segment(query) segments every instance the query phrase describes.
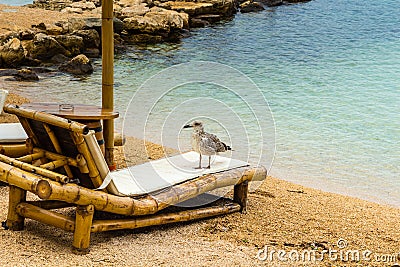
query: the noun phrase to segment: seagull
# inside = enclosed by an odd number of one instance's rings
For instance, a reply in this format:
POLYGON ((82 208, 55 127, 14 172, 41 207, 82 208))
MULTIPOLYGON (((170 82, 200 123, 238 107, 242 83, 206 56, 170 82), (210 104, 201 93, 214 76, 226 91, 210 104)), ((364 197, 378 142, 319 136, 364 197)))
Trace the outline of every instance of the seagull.
POLYGON ((211 157, 213 155, 218 154, 218 152, 224 152, 232 148, 221 141, 220 141, 218 137, 215 135, 204 131, 203 123, 200 121, 193 121, 193 122, 184 126, 183 128, 193 128, 193 131, 191 139, 191 143, 192 147, 195 152, 199 153, 200 156, 199 161, 199 166, 194 169, 202 169, 201 165, 202 155, 208 155, 209 159, 207 169, 210 169, 211 157))

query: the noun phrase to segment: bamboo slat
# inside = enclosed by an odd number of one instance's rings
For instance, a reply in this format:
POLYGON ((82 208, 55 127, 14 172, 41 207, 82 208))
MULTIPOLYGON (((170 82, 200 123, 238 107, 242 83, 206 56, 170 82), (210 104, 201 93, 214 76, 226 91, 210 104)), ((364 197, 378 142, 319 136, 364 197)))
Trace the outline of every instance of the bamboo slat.
POLYGON ((39 152, 23 156, 16 158, 16 160, 27 163, 31 163, 36 160, 44 157, 45 155, 46 154, 42 151, 39 152))
POLYGON ((16 212, 21 216, 35 220, 45 224, 53 226, 62 229, 66 231, 73 232, 75 229, 75 222, 71 217, 44 209, 27 203, 19 203, 16 208, 16 212))
POLYGON ((92 232, 99 232, 116 230, 129 229, 134 229, 144 227, 181 222, 200 219, 240 211, 241 208, 239 204, 235 203, 227 203, 229 204, 208 207, 191 210, 187 210, 178 212, 161 214, 125 219, 105 220, 94 220, 92 227, 92 232))
MULTIPOLYGON (((67 160, 65 159, 61 159, 59 160, 53 161, 40 165, 40 169, 41 168, 49 170, 53 170, 67 165, 67 160)), ((72 177, 73 177, 72 173, 71 176, 72 177)))
MULTIPOLYGON (((38 111, 22 108, 18 107, 14 105, 9 104, 4 107, 4 111, 8 113, 15 114, 20 118, 21 124, 23 124, 24 129, 27 130, 21 120, 21 118, 26 118, 36 120, 42 122, 51 124, 55 126, 70 130, 77 133, 86 134, 88 133, 88 127, 85 125, 74 121, 70 121, 57 116, 38 111)), ((29 133, 27 132, 28 136, 31 137, 29 133)))
MULTIPOLYGON (((61 147, 59 143, 58 139, 49 125, 45 123, 43 123, 43 126, 49 137, 54 147, 56 152, 60 154, 63 154, 61 147)), ((68 165, 64 164, 60 166, 63 166, 66 173, 68 177, 72 179, 73 177, 72 171, 71 170, 68 165)), ((54 165, 53 167, 55 167, 55 162, 54 165)), ((58 160, 58 164, 60 163, 58 160)), ((47 166, 49 166, 48 164, 47 166)))
POLYGON ((42 152, 44 153, 44 157, 50 160, 57 160, 66 159, 69 166, 78 167, 78 164, 76 160, 72 158, 64 156, 65 155, 60 155, 56 153, 50 152, 40 148, 33 148, 33 152, 36 153, 42 152))
POLYGON ((0 161, 10 165, 15 166, 31 173, 35 173, 36 174, 41 175, 50 179, 64 184, 69 182, 70 181, 69 177, 60 174, 40 167, 37 167, 27 163, 19 161, 19 160, 8 157, 0 154, 0 161))

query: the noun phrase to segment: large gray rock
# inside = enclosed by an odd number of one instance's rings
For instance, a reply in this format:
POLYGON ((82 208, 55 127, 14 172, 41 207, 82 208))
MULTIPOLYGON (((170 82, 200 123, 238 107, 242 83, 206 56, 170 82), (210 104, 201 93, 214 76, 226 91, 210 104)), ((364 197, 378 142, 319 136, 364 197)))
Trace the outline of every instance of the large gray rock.
POLYGON ((43 22, 36 25, 32 25, 33 30, 34 29, 38 29, 42 31, 48 35, 59 35, 67 33, 66 30, 59 26, 52 24, 50 24, 44 23, 43 22))
POLYGON ((86 48, 99 48, 100 44, 100 37, 99 33, 95 30, 94 29, 91 29, 87 30, 78 30, 73 32, 73 35, 81 37, 83 41, 85 49, 86 48))
POLYGON ((34 38, 27 46, 28 54, 31 58, 35 59, 46 60, 44 59, 49 59, 55 55, 57 54, 61 54, 69 56, 69 52, 59 43, 52 37, 42 33, 37 33, 34 38))
POLYGON ((90 61, 85 55, 82 54, 75 57, 71 60, 63 64, 59 67, 59 70, 62 71, 77 75, 84 75, 93 73, 93 67, 90 61))
POLYGON ((113 22, 114 33, 120 34, 123 30, 124 29, 124 25, 123 21, 118 18, 114 17, 113 22))
POLYGON ((133 6, 129 6, 121 9, 118 15, 120 16, 117 16, 121 19, 124 19, 128 17, 138 16, 142 16, 146 14, 146 13, 150 11, 150 8, 146 5, 148 4, 141 3, 141 4, 133 6))
POLYGON ((71 0, 33 0, 33 2, 32 6, 35 7, 51 10, 55 10, 59 11, 63 9, 73 3, 73 1, 71 0))
POLYGON ((243 13, 256 12, 264 10, 264 8, 262 4, 258 2, 248 1, 245 2, 239 5, 240 9, 240 12, 243 13))
POLYGON ((82 14, 83 12, 84 11, 80 8, 67 7, 61 10, 62 13, 68 13, 72 14, 70 13, 82 14))
POLYGON ((19 37, 19 33, 17 32, 11 31, 7 31, 9 32, 6 32, 2 34, 0 34, 0 45, 4 44, 5 43, 14 38, 16 38, 20 39, 19 37))
POLYGON ((283 2, 292 3, 300 3, 312 1, 310 0, 286 0, 283 2))
POLYGON ((213 12, 210 14, 219 14, 223 17, 230 17, 234 15, 237 12, 236 7, 237 0, 198 0, 195 2, 202 3, 209 3, 213 5, 213 12))
POLYGON ((22 45, 20 40, 16 38, 12 38, 12 39, 5 43, 4 45, 0 46, 0 56, 1 62, 3 66, 11 67, 18 66, 22 63, 25 57, 24 49, 22 45))
POLYGON ((175 11, 163 9, 157 7, 153 7, 150 11, 143 16, 136 16, 124 19, 125 26, 125 30, 129 32, 136 33, 142 33, 160 35, 167 37, 172 32, 183 29, 185 25, 188 25, 188 19, 187 15, 184 15, 175 11))
POLYGON ((164 39, 164 37, 159 35, 145 34, 141 33, 143 34, 134 34, 130 35, 125 38, 125 42, 129 44, 139 44, 143 43, 148 44, 153 44, 162 42, 164 39))
POLYGON ((81 52, 85 47, 85 45, 82 37, 74 35, 57 35, 59 36, 54 36, 55 40, 59 43, 67 50, 71 53, 71 56, 75 56, 81 53, 81 52))
POLYGON ((24 29, 19 32, 19 38, 21 41, 26 40, 32 40, 34 37, 36 33, 37 35, 37 31, 36 31, 32 29, 24 29))
POLYGON ((120 0, 118 1, 118 5, 120 5, 122 7, 136 6, 141 4, 144 3, 142 0, 120 0))
POLYGON ((267 5, 268 7, 272 7, 281 5, 283 4, 283 0, 259 0, 259 2, 261 2, 263 4, 267 5))
POLYGON ((36 73, 29 69, 20 69, 22 70, 18 70, 16 74, 14 76, 15 80, 20 81, 38 81, 39 79, 38 75, 36 73))
POLYGON ((211 23, 206 20, 201 19, 197 18, 191 18, 190 21, 190 27, 192 28, 196 28, 205 27, 211 25, 209 24, 211 23))
POLYGON ((81 2, 75 2, 70 5, 73 8, 78 8, 85 11, 88 10, 92 10, 96 8, 96 6, 93 2, 87 1, 89 2, 83 1, 81 2))
POLYGON ((192 16, 206 14, 211 14, 215 12, 215 11, 214 7, 212 3, 198 3, 194 2, 172 1, 167 1, 169 2, 161 3, 159 6, 163 8, 174 10, 178 12, 184 12, 192 16))

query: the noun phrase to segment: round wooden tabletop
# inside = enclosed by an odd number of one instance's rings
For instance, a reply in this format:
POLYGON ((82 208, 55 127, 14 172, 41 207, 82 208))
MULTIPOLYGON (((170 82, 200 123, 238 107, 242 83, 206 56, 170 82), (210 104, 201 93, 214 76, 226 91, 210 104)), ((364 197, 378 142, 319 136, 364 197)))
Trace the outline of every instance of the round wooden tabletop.
POLYGON ((67 119, 76 120, 104 120, 117 118, 119 115, 119 113, 111 110, 103 109, 101 107, 93 105, 77 104, 69 104, 47 103, 28 103, 21 105, 21 107, 34 110, 48 113, 62 117, 67 119))

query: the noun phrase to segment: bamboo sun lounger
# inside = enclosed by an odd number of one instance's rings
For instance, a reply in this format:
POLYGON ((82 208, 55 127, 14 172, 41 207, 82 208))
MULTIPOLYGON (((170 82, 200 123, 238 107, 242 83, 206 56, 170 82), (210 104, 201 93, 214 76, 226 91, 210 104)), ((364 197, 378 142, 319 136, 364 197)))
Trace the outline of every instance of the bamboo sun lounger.
POLYGON ((139 191, 131 194, 121 193, 113 171, 110 175, 108 169, 95 138, 86 125, 41 112, 21 108, 7 104, 4 111, 17 115, 28 136, 26 144, 29 154, 15 158, 0 154, 0 180, 9 185, 9 203, 7 219, 3 224, 4 227, 14 231, 23 230, 26 217, 73 233, 72 249, 75 254, 88 254, 91 233, 115 230, 130 229, 199 219, 246 210, 248 183, 253 180, 260 181, 266 179, 266 169, 262 167, 254 167, 237 165, 232 168, 176 181, 161 188, 149 188, 141 192, 144 188, 137 187, 139 191), (214 201, 210 204, 193 207, 175 206, 205 196, 208 191, 233 185, 233 198, 214 201), (75 207, 75 217, 64 215, 59 209, 75 207), (37 201, 27 201, 26 192, 30 192, 42 199, 37 201), (111 213, 111 219, 98 216, 94 213, 111 213), (110 180, 103 187, 99 190, 105 180, 110 180))

